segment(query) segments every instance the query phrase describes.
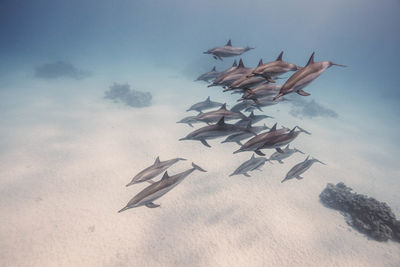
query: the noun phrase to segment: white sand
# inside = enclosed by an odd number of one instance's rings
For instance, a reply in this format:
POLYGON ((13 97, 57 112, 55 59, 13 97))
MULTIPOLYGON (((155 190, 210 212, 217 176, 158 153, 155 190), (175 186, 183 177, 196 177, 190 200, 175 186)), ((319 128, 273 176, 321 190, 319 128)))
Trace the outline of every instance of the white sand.
MULTIPOLYGON (((340 213, 322 206, 318 196, 328 182, 344 182, 357 191, 387 202, 400 217, 399 183, 400 171, 395 159, 397 151, 378 135, 363 132, 359 125, 352 124, 342 116, 340 120, 330 119, 299 120, 288 115, 288 106, 276 106, 265 110, 286 126, 292 127, 297 124, 312 132, 312 136, 300 135, 293 145, 325 162, 327 166, 315 164, 305 175, 302 181, 292 180, 283 184, 279 183, 291 166, 305 158, 298 154, 286 160, 284 165, 266 163, 262 172, 253 172, 251 178, 241 176, 227 177, 239 164, 250 157, 251 153, 231 154, 238 148, 236 144, 219 144, 218 140, 210 140, 211 149, 195 141, 177 141, 191 131, 189 126, 174 123, 188 114, 183 111, 193 103, 184 103, 187 98, 201 100, 219 88, 205 89, 204 85, 182 80, 165 78, 156 81, 159 92, 153 91, 156 104, 150 108, 134 109, 102 100, 103 92, 115 80, 63 82, 54 89, 55 82, 32 81, 16 84, 14 90, 0 91, 2 109, 0 139, 0 266, 400 266, 400 244, 392 242, 380 243, 369 239, 349 227, 340 213), (117 213, 145 185, 141 184, 126 188, 125 184, 139 171, 152 163, 158 155, 164 160, 175 157, 184 157, 190 160, 174 165, 169 171, 170 175, 189 168, 192 160, 205 169, 207 173, 195 172, 177 187, 155 203, 162 204, 158 209, 139 208, 117 213)), ((222 101, 223 94, 215 93, 216 100, 222 101)), ((137 89, 146 84, 144 80, 139 80, 137 89)), ((272 125, 275 120, 268 120, 267 124, 272 125)))

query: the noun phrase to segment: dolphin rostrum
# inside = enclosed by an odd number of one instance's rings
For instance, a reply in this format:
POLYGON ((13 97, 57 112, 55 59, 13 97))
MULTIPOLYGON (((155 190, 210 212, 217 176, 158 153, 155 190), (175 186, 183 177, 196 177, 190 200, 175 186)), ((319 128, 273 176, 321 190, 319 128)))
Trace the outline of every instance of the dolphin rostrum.
POLYGON ((138 173, 126 186, 129 186, 138 183, 147 181, 152 182, 151 180, 177 162, 181 160, 185 160, 187 159, 180 158, 176 158, 164 161, 160 161, 160 157, 157 157, 154 163, 150 166, 138 173))
POLYGON ((255 76, 261 76, 265 78, 270 80, 275 78, 289 71, 295 71, 299 69, 299 67, 294 64, 289 63, 285 62, 282 60, 283 52, 284 51, 282 51, 276 60, 262 65, 253 70, 251 74, 248 75, 248 77, 255 76))
POLYGON ((327 165, 315 158, 311 159, 310 160, 308 155, 307 157, 304 161, 297 164, 290 169, 286 176, 281 182, 282 183, 286 181, 295 178, 299 180, 304 178, 300 176, 302 174, 311 167, 313 163, 318 162, 324 165, 327 165))
POLYGON ((303 152, 295 148, 291 149, 290 147, 289 149, 289 143, 283 150, 282 148, 283 153, 281 153, 277 151, 272 154, 269 159, 270 161, 275 160, 282 164, 283 162, 282 160, 287 158, 294 154, 294 153, 298 152, 302 154, 304 154, 303 152))
POLYGON ((253 154, 251 158, 243 163, 231 174, 229 176, 237 175, 242 174, 247 177, 249 177, 251 176, 247 173, 254 170, 261 170, 260 168, 264 165, 266 161, 268 161, 270 160, 264 157, 258 157, 256 158, 254 154, 253 154))
POLYGON ((192 168, 188 170, 172 176, 168 175, 167 170, 164 174, 161 180, 154 183, 150 185, 144 189, 131 199, 126 206, 122 209, 117 212, 125 211, 125 210, 141 206, 145 206, 149 208, 155 208, 161 206, 152 202, 164 195, 176 186, 186 178, 190 174, 195 170, 200 170, 198 171, 207 172, 197 165, 192 162, 192 168))
POLYGON ((243 54, 243 53, 252 49, 254 49, 255 48, 247 47, 233 47, 230 39, 226 44, 225 46, 216 47, 208 50, 208 51, 202 53, 207 54, 212 54, 215 59, 220 59, 221 61, 223 57, 228 57, 237 56, 243 54))
POLYGON ((247 128, 225 123, 224 118, 223 116, 218 122, 218 123, 200 128, 192 132, 185 137, 180 139, 179 140, 179 141, 186 140, 197 140, 201 142, 204 146, 211 147, 207 142, 206 140, 209 139, 214 139, 225 136, 230 135, 234 133, 243 131, 247 132, 251 132, 251 130, 247 129, 247 128))
POLYGON ((191 111, 192 110, 196 111, 201 112, 204 110, 205 110, 217 107, 221 107, 223 104, 224 103, 215 102, 210 99, 210 96, 208 96, 204 101, 200 102, 197 103, 191 106, 187 111, 191 111))
POLYGON ((279 93, 274 98, 274 100, 282 96, 291 93, 296 92, 300 95, 305 96, 311 95, 302 89, 309 84, 324 72, 328 68, 334 65, 337 66, 346 67, 346 66, 327 61, 318 62, 314 62, 314 56, 315 52, 313 52, 306 66, 299 70, 294 73, 285 83, 281 88, 279 93))
POLYGON ((197 120, 200 121, 210 124, 210 123, 214 123, 218 121, 221 117, 224 117, 226 121, 227 120, 235 120, 242 119, 246 118, 246 116, 240 112, 233 112, 229 110, 227 110, 225 102, 219 109, 203 113, 197 115, 197 120))
POLYGON ((221 72, 216 71, 216 67, 214 66, 211 71, 205 73, 199 76, 195 81, 204 81, 209 82, 209 81, 214 79, 221 74, 219 73, 221 72))

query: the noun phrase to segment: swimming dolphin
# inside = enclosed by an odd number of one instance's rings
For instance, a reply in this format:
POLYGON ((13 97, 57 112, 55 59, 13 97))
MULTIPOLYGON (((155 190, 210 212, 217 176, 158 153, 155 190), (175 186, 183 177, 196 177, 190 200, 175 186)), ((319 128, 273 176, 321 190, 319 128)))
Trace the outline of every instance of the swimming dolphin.
POLYGON ((261 170, 260 168, 264 165, 266 161, 268 161, 270 160, 264 157, 258 157, 256 158, 254 154, 253 154, 251 158, 243 163, 231 174, 229 176, 237 175, 242 174, 247 177, 249 177, 251 176, 247 173, 254 170, 261 170))
POLYGON ((244 100, 234 105, 231 109, 231 111, 236 112, 238 112, 244 110, 249 111, 249 112, 254 110, 257 109, 263 112, 263 110, 259 107, 255 105, 253 100, 244 100))
MULTIPOLYGON (((242 88, 242 89, 247 88, 251 88, 260 84, 263 83, 267 82, 267 80, 263 77, 259 76, 253 77, 247 77, 247 75, 243 75, 241 78, 233 82, 228 88, 224 90, 224 92, 235 89, 242 88)), ((258 66, 262 65, 262 60, 261 58, 258 66)))
POLYGON ((219 73, 221 72, 216 71, 216 67, 214 66, 211 71, 205 73, 199 76, 195 81, 204 81, 209 82, 209 81, 214 79, 221 74, 219 73))
POLYGON ((252 109, 249 108, 249 107, 245 109, 246 112, 252 110, 256 109, 254 108, 260 109, 260 108, 274 105, 278 104, 281 101, 285 101, 288 99, 282 98, 274 100, 273 97, 269 96, 265 96, 267 97, 257 98, 250 98, 253 103, 249 105, 251 105, 252 109))
POLYGON ((249 115, 248 117, 244 118, 234 124, 236 125, 243 126, 248 124, 250 121, 253 125, 254 124, 264 119, 269 118, 273 118, 273 117, 266 115, 255 115, 253 110, 249 115))
POLYGON ((237 69, 237 63, 236 59, 235 59, 232 66, 229 68, 223 71, 214 79, 213 83, 219 83, 219 82, 233 71, 237 69))
POLYGON ((253 136, 255 135, 253 133, 259 134, 258 133, 264 130, 269 129, 265 124, 262 126, 251 126, 251 120, 246 127, 248 129, 252 131, 250 132, 241 132, 230 135, 223 141, 221 143, 235 142, 236 143, 241 146, 243 145, 240 141, 244 140, 253 136))
POLYGON ((187 135, 186 137, 179 139, 179 141, 186 140, 197 140, 201 142, 204 146, 211 147, 207 142, 206 140, 209 139, 214 139, 225 136, 230 135, 234 133, 243 131, 247 132, 251 132, 251 130, 247 129, 247 128, 225 123, 224 118, 223 116, 216 124, 203 127, 196 130, 187 135))
POLYGON ((252 68, 245 67, 245 66, 242 59, 240 59, 237 67, 228 73, 224 75, 221 75, 216 78, 212 84, 208 85, 208 87, 217 86, 227 85, 228 86, 238 79, 240 79, 243 75, 247 75, 249 73, 254 69, 252 68))
POLYGON ((298 126, 295 126, 290 132, 284 133, 280 135, 276 135, 266 139, 264 139, 264 143, 260 146, 258 148, 256 153, 260 155, 265 155, 259 150, 264 149, 275 149, 280 153, 284 153, 284 152, 281 148, 281 147, 286 145, 293 141, 295 139, 296 139, 299 134, 303 132, 309 135, 311 135, 312 134, 298 126), (295 131, 297 127, 298 130, 299 128, 299 131, 295 131))
POLYGON ((315 158, 311 159, 310 160, 308 155, 307 157, 304 161, 297 164, 290 169, 286 176, 281 182, 282 183, 286 181, 295 178, 299 180, 304 178, 300 176, 302 174, 311 167, 313 163, 318 162, 324 165, 327 165, 315 158))
MULTIPOLYGON (((177 122, 178 123, 182 123, 187 124, 191 127, 194 127, 193 124, 202 122, 197 120, 197 115, 195 116, 189 116, 184 118, 177 122)), ((201 112, 198 114, 202 114, 202 112, 201 112)))
POLYGON ((283 162, 282 160, 287 158, 294 154, 294 153, 298 152, 302 154, 304 154, 303 152, 295 148, 291 149, 289 148, 289 144, 283 149, 283 153, 277 152, 277 151, 272 154, 269 158, 270 161, 275 160, 282 164, 283 164, 283 162))
POLYGON ((246 118, 246 116, 240 112, 233 112, 229 110, 227 110, 225 102, 219 109, 203 113, 197 115, 197 119, 198 121, 202 121, 208 124, 217 122, 222 117, 224 117, 226 121, 227 120, 234 120, 246 118))
POLYGON ((315 52, 313 52, 306 66, 299 70, 294 73, 285 83, 281 88, 279 93, 274 98, 274 100, 282 96, 291 93, 296 92, 300 95, 305 96, 311 95, 303 90, 303 89, 320 75, 328 68, 334 65, 337 66, 346 67, 346 66, 327 61, 318 62, 314 62, 314 56, 315 52))
POLYGON ((225 46, 217 47, 210 49, 205 52, 202 53, 207 54, 212 54, 215 59, 220 59, 221 61, 223 57, 231 57, 240 55, 249 50, 253 49, 255 48, 247 47, 233 47, 230 39, 226 44, 225 46))
POLYGON ((248 89, 244 91, 242 97, 237 101, 240 101, 246 99, 256 99, 274 95, 280 91, 281 85, 271 84, 266 83, 268 84, 262 84, 254 88, 248 89))
POLYGON ((196 111, 201 112, 204 110, 205 110, 217 107, 220 107, 224 104, 222 103, 211 101, 210 96, 208 96, 204 101, 200 102, 197 103, 191 106, 187 111, 191 111, 192 110, 196 111))
POLYGON ((126 186, 129 186, 138 183, 147 181, 152 182, 151 180, 177 162, 181 160, 185 160, 187 159, 180 158, 176 158, 164 161, 160 161, 159 157, 157 157, 154 163, 150 166, 138 173, 126 186))
POLYGON ((168 175, 167 170, 164 174, 161 180, 154 183, 150 185, 144 189, 132 198, 124 208, 118 211, 119 212, 125 211, 125 210, 142 206, 145 206, 149 208, 155 208, 161 206, 152 202, 164 195, 176 186, 186 178, 190 174, 195 170, 200 170, 198 171, 207 172, 197 165, 192 162, 192 168, 188 170, 172 176, 168 175))
POLYGON ((248 77, 257 76, 261 76, 267 79, 271 80, 289 71, 295 71, 301 68, 299 68, 299 67, 294 64, 288 63, 282 60, 283 52, 284 51, 282 51, 276 60, 262 65, 253 70, 251 74, 248 74, 248 77))
POLYGON ((267 132, 262 133, 258 134, 249 140, 236 151, 232 153, 236 154, 240 152, 249 151, 253 151, 257 154, 262 156, 266 156, 259 150, 264 144, 264 143, 273 138, 281 135, 286 133, 290 130, 289 129, 285 127, 280 128, 282 129, 277 129, 277 124, 275 123, 273 127, 267 132))

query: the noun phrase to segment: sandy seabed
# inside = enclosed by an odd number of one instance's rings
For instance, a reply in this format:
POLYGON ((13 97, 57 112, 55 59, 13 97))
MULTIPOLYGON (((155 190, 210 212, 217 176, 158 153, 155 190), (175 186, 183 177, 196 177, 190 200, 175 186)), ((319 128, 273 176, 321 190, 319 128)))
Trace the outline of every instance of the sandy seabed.
MULTIPOLYGON (((239 164, 251 157, 251 153, 231 154, 237 148, 237 144, 220 144, 218 140, 210 140, 211 149, 195 141, 177 141, 193 129, 188 126, 174 123, 188 114, 184 111, 190 104, 201 100, 211 93, 215 100, 222 101, 224 95, 208 89, 204 85, 170 78, 159 92, 154 92, 154 106, 135 109, 103 100, 103 92, 110 83, 88 81, 77 84, 66 83, 55 89, 47 82, 36 82, 28 89, 1 91, 0 172, 0 266, 400 266, 400 244, 392 242, 382 243, 372 240, 350 228, 340 213, 325 207, 319 202, 318 196, 328 182, 342 181, 360 193, 368 194, 389 204, 398 217, 400 216, 399 182, 400 172, 395 160, 396 149, 377 137, 371 141, 371 137, 361 126, 352 124, 343 112, 338 120, 321 118, 299 120, 288 115, 288 105, 265 108, 266 113, 273 116, 285 126, 292 127, 297 124, 312 132, 311 136, 301 135, 293 142, 294 146, 329 164, 325 166, 316 164, 306 173, 301 181, 293 180, 280 184, 286 172, 306 156, 297 153, 282 164, 265 164, 262 172, 255 171, 250 178, 242 176, 227 177, 239 164), (173 174, 189 168, 192 161, 206 169, 207 173, 195 172, 168 194, 155 202, 162 206, 154 210, 143 207, 117 213, 133 196, 147 185, 125 186, 136 173, 154 162, 157 155, 163 160, 181 156, 188 159, 171 167, 168 172, 173 174)), ((270 127, 276 120, 266 120, 270 127)))

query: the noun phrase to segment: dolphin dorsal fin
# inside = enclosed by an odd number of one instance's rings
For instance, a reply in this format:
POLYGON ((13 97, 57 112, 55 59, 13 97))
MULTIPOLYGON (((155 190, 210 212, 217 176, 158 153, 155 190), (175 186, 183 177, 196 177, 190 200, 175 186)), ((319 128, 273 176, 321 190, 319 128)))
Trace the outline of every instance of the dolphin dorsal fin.
POLYGON ((249 116, 249 118, 254 118, 254 116, 255 116, 253 111, 252 111, 249 116))
POLYGON ((270 130, 270 132, 276 131, 277 125, 277 124, 276 122, 270 130))
POLYGON ((244 68, 244 64, 241 58, 240 57, 238 68, 244 68))
POLYGON ((155 161, 155 165, 156 164, 160 163, 160 160, 159 156, 158 156, 155 161))
POLYGON ((217 123, 217 125, 221 126, 225 125, 224 116, 222 117, 221 118, 217 123))
POLYGON ((220 108, 221 111, 223 109, 226 110, 226 103, 224 103, 220 108))
POLYGON ((314 63, 314 56, 315 52, 313 52, 307 64, 305 65, 307 66, 314 63))
POLYGON ((263 65, 263 62, 261 58, 258 64, 258 68, 259 67, 263 65))
POLYGON ((161 180, 163 180, 168 178, 171 176, 169 176, 167 171, 166 170, 161 180))
POLYGON ((237 67, 237 63, 236 58, 233 63, 232 67, 237 67))
POLYGON ((255 157, 255 155, 254 152, 251 158, 252 159, 256 158, 255 157))
POLYGON ((276 61, 282 61, 283 51, 281 51, 281 52, 277 58, 276 61))
POLYGON ((228 40, 228 43, 227 41, 226 46, 232 46, 231 41, 232 40, 228 40))
POLYGON ((216 71, 216 67, 214 66, 211 71, 216 71))
POLYGON ((309 160, 309 156, 310 158, 309 154, 306 159, 305 160, 305 161, 309 160))
POLYGON ((208 96, 205 101, 208 102, 210 102, 210 96, 208 96))
POLYGON ((252 122, 250 119, 246 127, 248 129, 250 129, 251 128, 252 122))

